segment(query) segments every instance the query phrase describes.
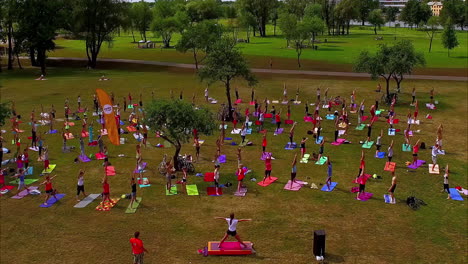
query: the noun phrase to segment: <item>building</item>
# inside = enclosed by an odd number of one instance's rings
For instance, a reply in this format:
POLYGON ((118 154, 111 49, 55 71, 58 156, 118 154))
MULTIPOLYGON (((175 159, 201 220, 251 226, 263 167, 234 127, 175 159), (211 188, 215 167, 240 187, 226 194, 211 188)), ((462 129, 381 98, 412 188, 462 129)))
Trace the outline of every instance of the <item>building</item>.
POLYGON ((379 0, 381 8, 382 7, 396 7, 400 9, 403 9, 408 1, 409 0, 379 0))
POLYGON ((427 5, 429 5, 432 11, 432 15, 434 16, 438 16, 440 15, 440 11, 441 11, 443 7, 443 3, 441 2, 428 2, 427 5))

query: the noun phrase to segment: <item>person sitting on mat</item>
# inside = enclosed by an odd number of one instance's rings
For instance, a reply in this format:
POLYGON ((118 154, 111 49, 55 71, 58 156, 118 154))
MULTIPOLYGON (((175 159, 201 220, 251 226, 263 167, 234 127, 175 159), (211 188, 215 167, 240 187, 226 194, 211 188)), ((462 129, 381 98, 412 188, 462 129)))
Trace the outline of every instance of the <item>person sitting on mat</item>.
POLYGON ((240 237, 237 233, 237 226, 238 222, 251 221, 253 220, 251 219, 235 219, 234 217, 234 213, 231 213, 229 218, 219 217, 215 217, 215 219, 221 219, 227 221, 228 225, 228 229, 219 244, 219 248, 221 248, 223 243, 228 237, 229 236, 234 236, 241 245, 245 248, 248 246, 242 241, 240 237))
POLYGON ((329 191, 331 186, 332 180, 332 164, 330 160, 330 157, 328 157, 327 162, 327 177, 326 184, 329 191))
POLYGON ((394 171, 391 172, 392 176, 392 184, 388 191, 390 195, 391 199, 390 203, 395 204, 396 202, 396 200, 394 196, 394 192, 396 188, 397 184, 397 178, 394 171))
POLYGON ((271 180, 271 175, 272 167, 271 162, 272 158, 272 154, 270 153, 266 155, 265 162, 265 175, 263 181, 264 182, 267 178, 271 180))
POLYGON ((445 170, 443 185, 444 189, 447 193, 448 195, 447 199, 451 199, 449 184, 449 178, 448 180, 449 174, 449 166, 447 163, 445 170))
POLYGON ((84 193, 83 194, 85 198, 87 196, 85 192, 84 183, 84 177, 85 171, 81 169, 80 168, 79 174, 77 180, 77 191, 76 198, 78 202, 80 201, 79 197, 80 193, 84 193))
POLYGON ((297 166, 296 168, 297 160, 297 153, 295 154, 291 167, 292 165, 291 174, 291 179, 290 188, 292 188, 293 184, 295 181, 295 180, 297 173, 297 166))
POLYGON ((52 183, 52 179, 56 177, 57 175, 52 176, 54 177, 46 176, 46 180, 39 185, 45 185, 46 199, 45 197, 44 205, 48 205, 47 202, 51 195, 53 195, 56 200, 58 200, 56 196, 57 191, 53 189, 52 183))

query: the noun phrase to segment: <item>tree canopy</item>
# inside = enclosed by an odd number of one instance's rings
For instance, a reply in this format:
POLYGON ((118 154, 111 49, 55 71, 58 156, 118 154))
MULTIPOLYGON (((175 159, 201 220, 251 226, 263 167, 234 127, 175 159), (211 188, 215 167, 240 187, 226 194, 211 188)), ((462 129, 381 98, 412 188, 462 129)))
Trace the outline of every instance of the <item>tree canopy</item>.
POLYGON ((185 27, 189 24, 189 18, 186 12, 182 8, 184 2, 180 0, 160 0, 155 3, 154 12, 154 18, 152 23, 151 28, 156 34, 156 35, 161 37, 165 48, 169 48, 172 36, 175 32, 182 32, 185 27))
POLYGON ((371 11, 368 18, 370 25, 371 23, 374 27, 374 32, 376 36, 377 34, 377 28, 381 29, 380 28, 381 26, 385 24, 385 22, 382 11, 381 9, 376 9, 372 11, 371 11))
POLYGON ((278 6, 278 0, 239 0, 235 3, 238 5, 238 8, 250 13, 255 18, 259 33, 261 37, 266 37, 266 25, 269 19, 271 11, 278 6))
POLYGON ((133 26, 138 29, 142 38, 146 43, 147 40, 146 33, 150 28, 151 23, 153 18, 153 14, 149 5, 150 4, 142 0, 140 2, 133 4, 131 11, 131 16, 133 20, 133 26))
POLYGON ((448 52, 448 56, 450 56, 450 50, 458 46, 459 44, 454 27, 453 23, 452 23, 451 19, 448 19, 445 24, 444 29, 442 33, 442 43, 444 47, 445 48, 446 48, 448 52))
POLYGON ((410 25, 410 27, 417 26, 422 22, 425 23, 432 16, 432 12, 430 8, 427 4, 427 3, 423 1, 421 2, 417 0, 409 0, 406 4, 402 11, 400 15, 400 19, 410 25))

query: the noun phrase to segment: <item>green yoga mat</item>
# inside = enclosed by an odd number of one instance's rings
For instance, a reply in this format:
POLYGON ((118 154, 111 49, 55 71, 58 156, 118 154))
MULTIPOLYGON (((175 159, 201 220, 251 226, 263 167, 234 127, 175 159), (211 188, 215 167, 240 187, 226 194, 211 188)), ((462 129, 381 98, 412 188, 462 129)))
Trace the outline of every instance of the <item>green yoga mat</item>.
POLYGON ((359 130, 363 130, 365 128, 365 124, 361 124, 359 125, 354 129, 359 130))
POLYGON ((131 206, 130 208, 131 202, 128 206, 125 212, 126 213, 135 213, 138 207, 141 202, 142 198, 141 197, 137 197, 135 201, 133 203, 132 208, 131 206))
POLYGON ((368 141, 370 142, 365 142, 362 146, 362 148, 370 149, 372 146, 374 142, 372 141, 368 141))
MULTIPOLYGON (((29 185, 39 180, 37 179, 25 179, 25 184, 28 185, 29 185)), ((10 181, 10 184, 17 184, 19 181, 19 179, 17 180, 10 181)))
POLYGON ((199 195, 198 189, 196 184, 192 184, 190 185, 186 185, 187 195, 199 195))
POLYGON ((50 173, 55 169, 56 165, 57 164, 49 164, 49 169, 45 170, 42 171, 42 174, 50 173))
POLYGON ((304 159, 308 159, 310 156, 310 154, 304 154, 304 159))
POLYGON ((321 165, 325 164, 326 160, 327 162, 327 157, 323 156, 322 156, 319 161, 318 161, 314 164, 321 165))
POLYGON ((247 138, 244 140, 244 143, 239 143, 239 146, 247 146, 247 145, 249 141, 247 138))
POLYGON ((308 163, 309 160, 306 158, 302 158, 300 161, 300 163, 308 163))
POLYGON ((375 115, 379 115, 383 112, 380 110, 376 110, 375 113, 375 115))
POLYGON ((177 188, 174 184, 174 186, 171 186, 171 193, 169 193, 169 192, 166 187, 166 195, 176 195, 177 193, 177 188))
POLYGON ((402 144, 402 151, 407 152, 411 152, 412 150, 412 146, 407 144, 402 144))

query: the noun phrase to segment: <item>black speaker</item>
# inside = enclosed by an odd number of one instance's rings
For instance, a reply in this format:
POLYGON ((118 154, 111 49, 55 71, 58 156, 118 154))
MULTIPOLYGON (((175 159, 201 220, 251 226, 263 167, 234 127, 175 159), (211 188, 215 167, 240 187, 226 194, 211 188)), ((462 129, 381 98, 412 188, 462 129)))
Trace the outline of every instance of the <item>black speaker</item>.
POLYGON ((314 233, 313 253, 316 256, 325 256, 325 241, 326 235, 325 230, 315 230, 314 233))

